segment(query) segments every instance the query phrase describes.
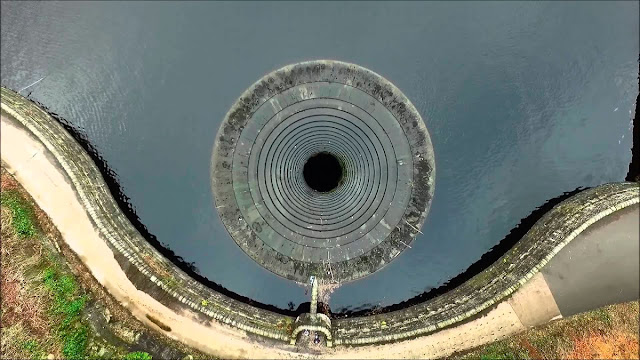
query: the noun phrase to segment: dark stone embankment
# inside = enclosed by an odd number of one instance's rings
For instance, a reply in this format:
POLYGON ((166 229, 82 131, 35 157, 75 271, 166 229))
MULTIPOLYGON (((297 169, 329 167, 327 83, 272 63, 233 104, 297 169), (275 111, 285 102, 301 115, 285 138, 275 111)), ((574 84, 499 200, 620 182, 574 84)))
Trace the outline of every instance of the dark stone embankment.
MULTIPOLYGON (((633 129, 633 143, 631 151, 632 155, 632 159, 629 166, 629 170, 626 177, 626 181, 631 181, 640 182, 640 120, 638 116, 638 105, 640 101, 640 94, 636 97, 635 106, 635 114, 632 125, 633 129)), ((639 59, 639 67, 638 86, 640 86, 640 56, 639 59)))

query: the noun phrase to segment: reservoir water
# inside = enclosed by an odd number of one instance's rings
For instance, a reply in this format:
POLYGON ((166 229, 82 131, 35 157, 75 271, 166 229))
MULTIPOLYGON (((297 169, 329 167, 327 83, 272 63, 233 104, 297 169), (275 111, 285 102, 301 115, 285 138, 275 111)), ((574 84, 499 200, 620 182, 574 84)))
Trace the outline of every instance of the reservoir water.
POLYGON ((359 64, 386 77, 412 101, 424 119, 432 139, 437 168, 435 194, 421 234, 407 250, 382 270, 338 289, 331 297, 332 310, 394 304, 448 283, 508 235, 519 222, 547 200, 577 188, 624 180, 631 158, 631 124, 638 92, 638 2, 535 2, 461 3, 412 2, 406 3, 263 2, 119 3, 97 2, 1 2, 1 84, 17 91, 44 77, 42 81, 23 91, 82 131, 113 170, 141 221, 157 239, 198 269, 202 276, 240 295, 284 308, 309 301, 304 289, 265 270, 248 257, 227 234, 214 206, 209 173, 213 140, 228 109, 246 88, 265 74, 286 64, 315 59, 334 59, 359 64))

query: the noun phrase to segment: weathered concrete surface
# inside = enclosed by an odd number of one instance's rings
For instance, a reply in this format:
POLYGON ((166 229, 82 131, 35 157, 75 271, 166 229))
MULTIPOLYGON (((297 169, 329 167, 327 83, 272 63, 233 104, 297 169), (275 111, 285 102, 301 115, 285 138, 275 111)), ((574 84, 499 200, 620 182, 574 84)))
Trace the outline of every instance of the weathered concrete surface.
POLYGON ((483 316, 469 322, 425 336, 407 340, 390 343, 364 346, 341 348, 339 352, 328 356, 334 358, 373 359, 429 359, 445 357, 455 352, 461 351, 495 341, 522 331, 525 329, 512 308, 507 302, 503 302, 483 316))
POLYGON ((267 74, 244 92, 228 112, 218 131, 213 149, 211 170, 212 188, 220 217, 230 235, 246 254, 267 269, 280 276, 302 283, 314 276, 326 283, 342 283, 366 276, 382 268, 408 247, 420 230, 428 213, 435 186, 435 160, 430 136, 420 114, 402 92, 382 76, 358 65, 333 60, 319 60, 292 64, 267 74), (306 186, 302 170, 306 160, 317 152, 327 152, 335 156, 345 168, 342 183, 333 192, 319 193, 306 186))
POLYGON ((558 253, 542 271, 561 312, 563 316, 569 316, 609 304, 637 300, 640 293, 640 208, 636 205, 617 212, 595 223, 558 253))
POLYGON ((555 318, 559 318, 561 314, 557 304, 546 281, 541 273, 538 273, 508 300, 522 324, 527 327, 531 327, 537 325, 547 322, 555 318))

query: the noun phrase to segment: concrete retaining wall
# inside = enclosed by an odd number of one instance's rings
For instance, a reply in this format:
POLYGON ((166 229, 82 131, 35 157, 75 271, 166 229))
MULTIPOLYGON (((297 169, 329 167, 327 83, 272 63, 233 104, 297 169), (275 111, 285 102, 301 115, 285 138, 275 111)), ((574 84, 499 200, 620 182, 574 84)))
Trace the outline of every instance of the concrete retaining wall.
POLYGON ((172 309, 190 308, 210 318, 257 335, 288 342, 290 332, 280 324, 294 322, 293 318, 256 308, 215 292, 192 279, 166 259, 141 236, 118 207, 98 169, 90 157, 62 126, 38 106, 13 91, 1 88, 2 112, 14 120, 15 124, 25 128, 41 142, 56 160, 72 184, 81 203, 83 205, 101 236, 113 250, 120 265, 137 288, 146 292, 172 309))

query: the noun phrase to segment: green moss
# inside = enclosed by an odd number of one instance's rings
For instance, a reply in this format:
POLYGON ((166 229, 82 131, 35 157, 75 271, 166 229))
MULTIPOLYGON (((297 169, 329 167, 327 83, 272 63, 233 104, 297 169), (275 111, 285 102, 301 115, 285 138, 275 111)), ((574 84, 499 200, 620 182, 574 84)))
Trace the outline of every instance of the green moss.
POLYGON ((35 351, 39 346, 37 341, 32 339, 30 340, 28 340, 23 343, 22 346, 25 350, 27 350, 31 352, 35 351))
POLYGON ((289 332, 293 331, 293 321, 291 318, 287 317, 282 317, 284 318, 279 319, 277 323, 276 324, 276 328, 289 332))
POLYGON ((172 276, 170 275, 166 275, 168 276, 161 277, 160 279, 162 283, 170 289, 174 289, 175 288, 179 285, 177 280, 172 276))
POLYGON ((504 342, 501 341, 490 345, 485 348, 481 352, 476 354, 481 360, 505 360, 528 359, 529 355, 526 351, 510 346, 504 342))
POLYGON ((72 330, 74 331, 66 332, 63 336, 63 348, 62 352, 67 359, 81 359, 85 358, 85 356, 88 338, 88 330, 86 326, 80 326, 79 328, 72 330))
POLYGON ((610 313, 607 308, 601 308, 592 312, 593 316, 593 318, 603 324, 604 326, 609 327, 612 325, 612 318, 610 313))
POLYGON ((44 357, 46 355, 39 343, 35 340, 34 339, 30 339, 25 341, 22 343, 22 348, 28 352, 31 356, 31 359, 40 359, 44 357))
POLYGON ((85 306, 87 299, 85 295, 78 294, 79 287, 75 280, 72 276, 64 274, 55 266, 51 266, 45 270, 43 277, 44 286, 48 289, 53 298, 53 303, 50 310, 52 315, 61 317, 57 325, 56 332, 62 343, 63 353, 66 358, 71 359, 77 359, 84 358, 86 351, 88 339, 88 329, 81 319, 81 313, 85 306))
POLYGON ((151 360, 152 356, 146 352, 142 352, 138 351, 136 352, 132 352, 127 354, 123 359, 124 360, 151 360))
POLYGON ((36 234, 35 218, 35 214, 33 209, 30 204, 25 201, 17 192, 10 190, 0 193, 0 200, 1 204, 8 207, 12 213, 12 224, 16 232, 22 237, 30 237, 36 234))
POLYGON ((60 275, 57 271, 52 268, 48 268, 45 272, 43 279, 46 288, 52 293, 54 300, 54 304, 51 310, 56 314, 65 314, 65 319, 63 322, 69 323, 78 316, 84 308, 87 298, 86 296, 76 294, 78 286, 74 278, 68 275, 60 275))

